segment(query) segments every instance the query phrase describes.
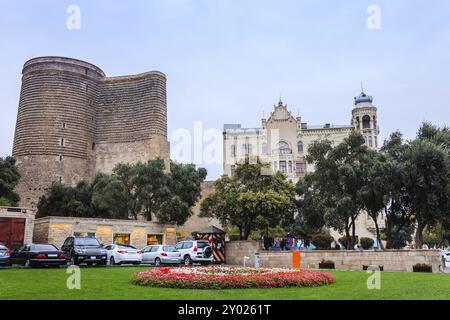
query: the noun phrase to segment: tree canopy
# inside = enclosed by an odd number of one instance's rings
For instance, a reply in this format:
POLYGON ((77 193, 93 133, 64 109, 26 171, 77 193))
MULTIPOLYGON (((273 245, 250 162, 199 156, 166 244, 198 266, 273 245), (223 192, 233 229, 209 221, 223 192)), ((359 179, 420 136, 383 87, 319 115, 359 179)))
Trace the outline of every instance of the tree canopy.
POLYGON ((281 225, 291 223, 293 219, 295 208, 295 196, 293 184, 287 180, 285 175, 280 172, 272 174, 268 174, 266 169, 270 166, 261 162, 259 158, 254 161, 247 157, 244 162, 237 165, 235 173, 232 177, 224 176, 216 182, 216 190, 205 199, 201 205, 201 216, 208 217, 215 217, 225 226, 234 226, 238 228, 240 239, 247 240, 252 231, 259 230, 264 233, 271 227, 275 227, 281 225))
POLYGON ((19 181, 20 175, 16 165, 16 160, 12 157, 8 156, 4 158, 0 157, 0 204, 8 206, 15 206, 19 202, 20 198, 18 194, 13 190, 19 181))

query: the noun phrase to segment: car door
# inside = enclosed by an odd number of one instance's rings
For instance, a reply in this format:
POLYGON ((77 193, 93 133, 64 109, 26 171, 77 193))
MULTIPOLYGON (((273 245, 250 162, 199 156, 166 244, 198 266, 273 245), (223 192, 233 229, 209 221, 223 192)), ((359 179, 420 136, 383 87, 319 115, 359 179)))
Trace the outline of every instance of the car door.
POLYGON ((183 246, 184 242, 182 242, 178 243, 175 247, 178 251, 179 252, 180 252, 182 259, 184 256, 184 254, 185 250, 183 250, 183 246))
POLYGON ((159 253, 158 254, 159 248, 159 246, 152 246, 150 254, 150 263, 154 263, 156 258, 158 257, 159 253))
POLYGON ((142 263, 150 263, 151 257, 151 250, 152 246, 146 246, 142 251, 142 263))

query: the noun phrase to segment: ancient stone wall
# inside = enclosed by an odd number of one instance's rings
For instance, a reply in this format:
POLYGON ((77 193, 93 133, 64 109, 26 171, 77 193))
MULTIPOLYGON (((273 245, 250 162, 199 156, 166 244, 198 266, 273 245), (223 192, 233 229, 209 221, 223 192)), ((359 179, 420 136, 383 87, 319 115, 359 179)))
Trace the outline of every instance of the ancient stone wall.
POLYGON ((107 78, 102 70, 92 64, 75 59, 59 57, 42 57, 32 59, 25 63, 23 70, 22 86, 12 155, 17 159, 17 164, 22 177, 16 190, 21 197, 20 205, 31 207, 36 205, 40 196, 45 193, 52 182, 59 181, 72 186, 82 180, 91 181, 97 171, 110 172, 117 163, 128 162, 145 161, 159 157, 165 160, 168 166, 169 150, 167 134, 166 77, 161 72, 153 71, 134 76, 115 77, 107 78))
MULTIPOLYGON (((399 250, 377 251, 357 251, 335 250, 312 250, 312 251, 301 251, 301 267, 308 269, 315 269, 319 267, 319 263, 323 260, 330 260, 334 262, 336 269, 345 270, 363 270, 363 266, 369 266, 375 268, 383 265, 383 271, 402 272, 412 272, 413 265, 420 263, 430 264, 434 272, 441 272, 442 263, 439 250, 399 250)), ((233 241, 226 244, 226 260, 228 264, 243 265, 244 256, 250 257, 247 265, 254 266, 254 259, 255 253, 260 253, 260 267, 275 267, 292 268, 292 252, 288 251, 263 251, 261 241, 233 241)))

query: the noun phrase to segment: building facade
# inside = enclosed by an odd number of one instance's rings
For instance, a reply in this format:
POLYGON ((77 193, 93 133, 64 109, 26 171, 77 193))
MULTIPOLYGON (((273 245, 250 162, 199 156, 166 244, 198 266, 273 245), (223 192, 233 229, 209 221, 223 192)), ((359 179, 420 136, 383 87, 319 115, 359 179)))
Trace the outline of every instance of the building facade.
MULTIPOLYGON (((280 100, 268 119, 262 118, 261 128, 244 128, 239 124, 225 124, 223 134, 224 174, 232 176, 237 165, 247 157, 259 157, 261 161, 270 164, 269 174, 278 171, 284 172, 291 181, 296 182, 307 173, 314 171, 314 165, 307 162, 305 158, 307 154, 309 145, 316 140, 327 139, 335 145, 340 143, 354 131, 360 132, 364 136, 368 149, 378 149, 379 145, 378 137, 379 131, 377 116, 377 109, 373 104, 373 98, 362 92, 359 96, 354 98, 354 105, 352 110, 350 123, 346 125, 333 125, 329 123, 322 125, 311 125, 303 121, 301 117, 293 117, 287 106, 280 100)), ((356 234, 360 237, 375 237, 375 224, 364 213, 356 220, 356 234)), ((343 235, 334 230, 329 230, 332 236, 336 239, 343 235)), ((384 227, 384 218, 381 213, 378 222, 381 228, 384 227)))
POLYGON ((22 177, 16 189, 21 198, 20 206, 35 207, 41 195, 45 194, 50 185, 55 181, 74 186, 82 180, 90 182, 98 171, 110 173, 116 164, 150 160, 158 157, 164 159, 169 165, 169 144, 167 140, 167 119, 166 76, 161 72, 153 71, 131 76, 107 77, 101 69, 89 63, 75 59, 60 57, 38 57, 26 62, 23 69, 22 85, 12 155, 17 159, 17 165, 22 177))
POLYGON ((259 156, 263 162, 271 163, 271 171, 283 171, 289 179, 295 182, 307 173, 314 170, 313 164, 309 164, 305 159, 309 145, 314 141, 324 139, 332 141, 335 145, 340 143, 353 131, 361 132, 365 138, 367 146, 372 149, 378 149, 378 141, 379 129, 377 119, 377 109, 373 104, 373 98, 363 92, 355 98, 350 125, 333 125, 329 123, 322 125, 312 125, 302 121, 301 117, 294 118, 286 105, 280 100, 268 119, 263 118, 261 128, 244 128, 239 124, 225 124, 223 134, 224 174, 232 176, 236 165, 247 157, 259 156))

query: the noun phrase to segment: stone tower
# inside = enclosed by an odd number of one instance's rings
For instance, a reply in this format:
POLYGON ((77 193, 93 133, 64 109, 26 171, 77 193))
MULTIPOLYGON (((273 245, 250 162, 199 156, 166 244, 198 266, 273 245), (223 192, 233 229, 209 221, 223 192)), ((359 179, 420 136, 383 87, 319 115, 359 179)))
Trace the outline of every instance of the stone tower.
POLYGON ((352 119, 351 123, 355 130, 361 132, 365 139, 367 146, 371 149, 378 149, 379 145, 378 138, 379 133, 379 129, 377 119, 377 108, 373 104, 373 97, 365 94, 363 90, 362 90, 361 94, 354 98, 354 108, 352 111, 352 119))
POLYGON ((146 161, 158 157, 164 159, 168 165, 169 149, 167 134, 166 78, 161 72, 154 71, 132 76, 107 78, 101 69, 89 63, 75 59, 60 57, 38 57, 26 62, 23 69, 22 85, 12 154, 17 160, 17 164, 22 177, 16 189, 21 198, 20 206, 33 207, 55 180, 73 186, 82 180, 91 181, 98 171, 109 173, 117 163, 126 162, 146 161))

